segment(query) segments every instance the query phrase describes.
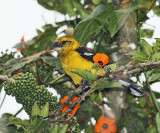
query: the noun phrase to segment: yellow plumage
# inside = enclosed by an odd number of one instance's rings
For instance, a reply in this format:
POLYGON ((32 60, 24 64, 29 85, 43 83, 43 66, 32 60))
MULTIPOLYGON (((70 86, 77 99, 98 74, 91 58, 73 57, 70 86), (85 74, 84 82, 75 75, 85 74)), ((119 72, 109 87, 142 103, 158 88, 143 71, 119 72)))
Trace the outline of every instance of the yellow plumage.
POLYGON ((93 64, 92 62, 82 57, 76 50, 77 49, 81 47, 77 41, 73 38, 69 36, 63 36, 55 40, 55 42, 51 48, 57 51, 58 51, 60 57, 60 61, 62 66, 64 70, 72 79, 75 85, 80 85, 81 83, 82 77, 74 73, 73 71, 78 70, 84 70, 89 71, 95 75, 101 74, 103 73, 103 69, 99 69, 98 71, 92 68, 93 64), (62 44, 65 43, 64 45, 62 44))
MULTIPOLYGON (((51 45, 51 50, 54 49, 52 50, 58 51, 60 57, 60 61, 62 66, 64 70, 72 79, 75 85, 80 85, 82 80, 82 77, 72 71, 81 70, 85 70, 90 72, 95 75, 98 75, 103 74, 103 68, 99 68, 98 70, 93 68, 93 54, 84 47, 81 47, 77 41, 73 38, 69 36, 63 36, 55 40, 54 44, 51 45)), ((136 96, 143 96, 143 92, 142 92, 138 89, 130 84, 124 81, 120 80, 118 81, 123 85, 128 87, 126 88, 129 88, 131 93, 136 96)), ((82 85, 84 85, 83 82, 82 85)), ((99 65, 99 62, 98 63, 99 65)))

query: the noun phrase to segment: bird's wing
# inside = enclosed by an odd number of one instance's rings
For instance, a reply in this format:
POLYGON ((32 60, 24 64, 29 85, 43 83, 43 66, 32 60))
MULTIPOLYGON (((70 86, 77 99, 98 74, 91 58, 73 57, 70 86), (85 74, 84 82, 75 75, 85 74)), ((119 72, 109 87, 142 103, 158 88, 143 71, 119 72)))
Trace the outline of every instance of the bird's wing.
POLYGON ((84 47, 80 47, 76 49, 76 52, 78 52, 80 56, 84 58, 93 63, 94 63, 93 58, 94 54, 86 48, 84 47))

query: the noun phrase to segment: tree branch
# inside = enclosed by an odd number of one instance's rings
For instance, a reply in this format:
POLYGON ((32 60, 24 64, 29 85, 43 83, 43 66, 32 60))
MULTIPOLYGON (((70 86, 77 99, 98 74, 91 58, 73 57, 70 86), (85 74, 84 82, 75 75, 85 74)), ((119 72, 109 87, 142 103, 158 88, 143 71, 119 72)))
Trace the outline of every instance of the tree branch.
POLYGON ((8 83, 14 83, 16 81, 12 78, 9 78, 6 74, 5 76, 1 75, 0 74, 0 79, 6 81, 8 83))
POLYGON ((117 69, 111 72, 111 74, 114 74, 124 72, 126 70, 127 70, 126 73, 126 75, 129 74, 137 73, 145 69, 144 68, 146 69, 151 68, 157 68, 155 67, 160 66, 160 61, 158 62, 153 62, 141 63, 133 65, 128 65, 120 67, 117 69))
MULTIPOLYGON (((67 99, 64 103, 60 105, 58 109, 57 109, 52 112, 50 112, 49 117, 49 123, 58 122, 64 122, 68 120, 69 119, 65 120, 64 119, 66 115, 76 104, 80 104, 85 97, 86 97, 95 90, 93 88, 95 87, 91 87, 87 92, 85 92, 81 95, 79 97, 76 101, 72 102, 69 101, 73 98, 73 96, 77 95, 80 90, 82 90, 83 86, 80 85, 76 90, 72 91, 67 99), (62 113, 61 111, 65 104, 70 106, 66 109, 66 111, 62 113)), ((131 74, 140 72, 144 70, 144 69, 153 68, 157 68, 155 67, 160 66, 160 61, 158 62, 151 62, 136 64, 130 65, 132 64, 128 64, 124 66, 122 66, 112 71, 111 72, 110 68, 107 68, 106 73, 97 76, 97 79, 108 77, 110 75, 112 75, 116 77, 124 78, 128 79, 128 75, 132 75, 131 74)), ((72 116, 68 118, 70 119, 72 116)))

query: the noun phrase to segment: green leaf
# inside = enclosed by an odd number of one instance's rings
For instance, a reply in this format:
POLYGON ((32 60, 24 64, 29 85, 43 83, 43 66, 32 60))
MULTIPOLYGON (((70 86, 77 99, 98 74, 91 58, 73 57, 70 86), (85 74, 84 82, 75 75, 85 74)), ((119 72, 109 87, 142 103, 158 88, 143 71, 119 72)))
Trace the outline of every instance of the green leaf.
POLYGON ((147 130, 147 133, 156 133, 157 131, 157 130, 156 126, 154 126, 150 128, 147 130))
POLYGON ((38 35, 42 34, 42 31, 41 31, 37 29, 36 31, 38 35))
POLYGON ((47 102, 43 108, 42 108, 40 112, 40 116, 44 117, 48 117, 49 111, 49 102, 47 102))
POLYGON ((96 99, 96 101, 98 104, 102 104, 103 102, 103 97, 101 92, 99 92, 99 94, 96 99))
POLYGON ((58 133, 58 125, 56 125, 51 129, 50 133, 58 133))
POLYGON ((16 127, 12 125, 7 125, 8 121, 9 120, 0 118, 0 133, 15 133, 16 131, 16 127))
POLYGON ((132 13, 139 8, 137 7, 139 6, 137 6, 127 9, 125 9, 117 10, 112 13, 111 12, 111 17, 109 19, 108 29, 111 35, 111 38, 113 38, 113 37, 122 27, 123 26, 130 15, 132 13))
POLYGON ((42 29, 46 30, 49 29, 53 28, 53 25, 51 24, 46 24, 42 26, 42 29))
POLYGON ((83 70, 74 70, 76 71, 72 71, 72 72, 77 74, 83 78, 84 79, 88 81, 92 81, 96 80, 96 76, 94 75, 90 72, 83 70))
POLYGON ((31 123, 29 128, 28 126, 28 130, 32 131, 30 132, 33 133, 39 133, 43 131, 44 133, 46 129, 47 131, 48 127, 48 122, 43 120, 44 119, 34 119, 31 123))
POLYGON ((23 49, 22 48, 22 52, 25 56, 29 56, 44 50, 49 50, 50 48, 50 46, 57 37, 56 30, 57 32, 58 27, 50 26, 50 28, 45 28, 47 29, 43 32, 39 34, 35 37, 32 40, 28 41, 28 45, 29 44, 27 48, 23 49))
POLYGON ((85 112, 85 113, 89 112, 91 108, 90 109, 90 105, 86 102, 84 102, 81 107, 80 110, 80 112, 85 112))
POLYGON ((85 12, 84 6, 82 5, 80 1, 72 0, 67 1, 69 0, 38 0, 38 3, 46 8, 50 10, 56 10, 56 11, 66 15, 67 14, 69 14, 70 17, 79 15, 80 14, 83 19, 84 16, 82 14, 82 12, 85 12), (76 7, 76 11, 74 10, 76 7), (62 4, 63 2, 63 6, 62 4))
POLYGON ((160 74, 159 73, 156 73, 152 74, 152 75, 148 77, 148 81, 151 82, 155 82, 160 81, 160 74))
POLYGON ((8 123, 8 125, 14 125, 18 128, 22 128, 21 127, 24 129, 28 127, 29 125, 29 121, 27 120, 22 120, 18 118, 15 118, 11 119, 8 123))
POLYGON ((155 91, 153 91, 153 92, 155 96, 156 97, 160 97, 160 93, 155 91))
POLYGON ((160 58, 160 52, 158 52, 156 53, 151 56, 153 62, 154 61, 158 61, 160 58))
POLYGON ((9 113, 5 113, 3 114, 2 114, 1 118, 7 119, 13 116, 13 115, 9 113))
MULTIPOLYGON (((93 116, 95 120, 97 121, 102 114, 102 111, 98 108, 98 106, 95 105, 92 106, 92 110, 91 110, 92 112, 91 113, 93 114, 91 116, 93 116)), ((89 111, 90 112, 90 111, 89 111)), ((89 114, 90 114, 90 113, 89 114)))
POLYGON ((20 42, 13 47, 14 48, 18 48, 22 49, 26 47, 26 44, 24 42, 20 42))
POLYGON ((93 4, 98 5, 101 3, 101 0, 92 0, 93 4))
POLYGON ((159 133, 160 133, 160 113, 157 113, 155 121, 156 121, 157 128, 159 133))
POLYGON ((122 87, 122 85, 118 82, 105 82, 101 81, 97 83, 95 87, 95 89, 99 89, 110 88, 122 87))
POLYGON ((42 51, 40 52, 35 54, 31 56, 29 56, 26 58, 18 59, 14 59, 10 60, 7 62, 6 63, 4 66, 5 69, 7 69, 6 72, 8 74, 10 74, 16 70, 17 70, 25 66, 25 65, 37 60, 42 56, 40 55, 43 55, 47 53, 47 51, 42 51))
POLYGON ((145 51, 148 56, 151 56, 152 52, 153 54, 152 46, 150 45, 146 45, 145 47, 145 51))
POLYGON ((68 126, 68 124, 65 125, 60 129, 58 133, 66 133, 68 126))
POLYGON ((112 69, 110 70, 115 70, 116 68, 116 63, 112 64, 106 65, 112 69))
POLYGON ((57 61, 60 61, 60 58, 58 57, 42 57, 42 60, 47 64, 54 67, 56 66, 57 61))
POLYGON ((95 100, 96 96, 95 92, 92 92, 89 97, 90 97, 90 100, 93 101, 95 100))
POLYGON ((155 53, 160 52, 160 40, 158 38, 154 38, 156 39, 156 43, 157 44, 153 45, 153 50, 155 53))
POLYGON ((140 34, 141 38, 152 38, 154 31, 155 30, 147 29, 140 29, 140 34))
MULTIPOLYGON (((142 46, 143 46, 143 47, 145 51, 146 55, 151 56, 153 53, 152 46, 143 39, 140 39, 142 40, 138 43, 142 46)), ((142 48, 142 50, 143 50, 143 49, 142 48)))
MULTIPOLYGON (((157 6, 153 8, 153 10, 154 14, 156 14, 159 18, 160 16, 160 8, 157 6)), ((160 0, 157 1, 160 3, 160 0)))
POLYGON ((90 125, 86 126, 85 131, 85 133, 94 133, 94 127, 91 123, 90 125))
POLYGON ((65 73, 62 67, 60 62, 60 58, 58 57, 42 57, 42 60, 47 64, 54 67, 54 70, 58 70, 64 73, 65 73))
POLYGON ((81 45, 85 46, 86 42, 90 41, 91 39, 92 38, 98 34, 101 30, 105 24, 110 15, 113 11, 114 9, 112 5, 112 4, 107 3, 109 4, 105 5, 101 5, 97 6, 91 14, 90 16, 89 16, 78 24, 75 28, 75 30, 73 36, 81 45))
POLYGON ((142 52, 138 51, 133 51, 131 52, 130 52, 126 55, 130 55, 136 58, 134 59, 139 62, 144 62, 148 61, 148 57, 142 52))
POLYGON ((144 97, 140 97, 139 100, 140 106, 143 107, 146 105, 146 99, 145 101, 144 97))
POLYGON ((40 115, 41 112, 36 102, 35 102, 32 108, 31 115, 32 116, 36 116, 40 115))
POLYGON ((10 74, 16 70, 20 69, 21 68, 32 61, 29 60, 27 59, 13 59, 9 61, 4 65, 4 68, 8 69, 6 71, 7 74, 10 74))

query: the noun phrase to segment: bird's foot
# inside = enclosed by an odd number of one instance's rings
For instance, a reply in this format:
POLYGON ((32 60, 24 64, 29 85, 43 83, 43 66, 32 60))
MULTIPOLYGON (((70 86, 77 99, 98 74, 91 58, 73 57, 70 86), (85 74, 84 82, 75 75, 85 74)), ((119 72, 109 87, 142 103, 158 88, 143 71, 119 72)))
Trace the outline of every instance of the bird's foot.
POLYGON ((89 88, 89 84, 87 80, 83 79, 81 80, 81 84, 83 87, 83 89, 78 92, 80 94, 85 91, 89 88))

